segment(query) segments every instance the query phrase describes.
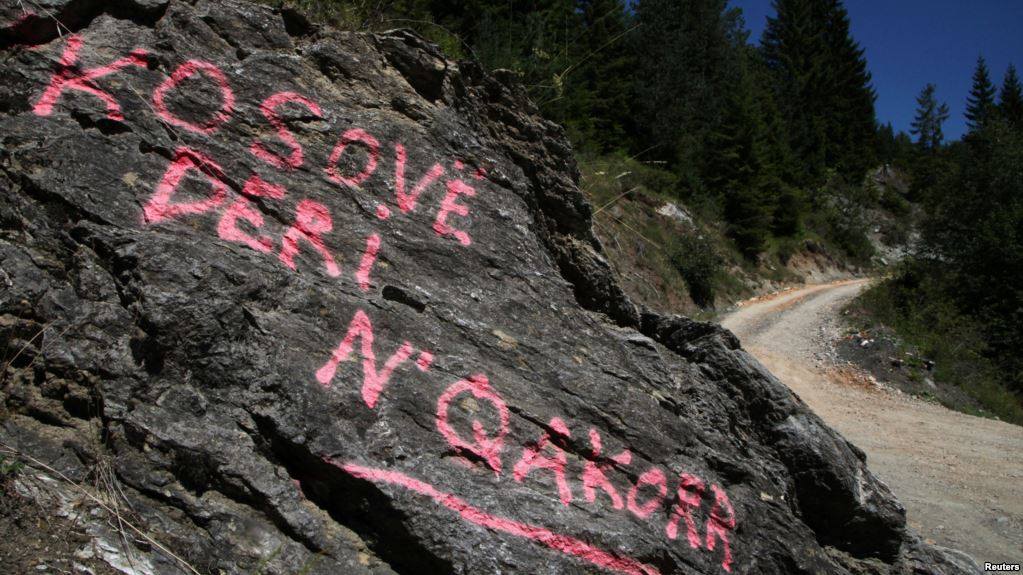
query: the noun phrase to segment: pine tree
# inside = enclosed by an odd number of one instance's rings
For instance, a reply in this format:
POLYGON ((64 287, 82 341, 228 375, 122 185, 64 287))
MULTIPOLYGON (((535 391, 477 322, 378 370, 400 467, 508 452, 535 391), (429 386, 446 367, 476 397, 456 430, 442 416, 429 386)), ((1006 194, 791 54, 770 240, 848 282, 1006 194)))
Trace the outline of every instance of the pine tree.
POLYGON ((839 0, 774 0, 775 16, 769 19, 761 43, 765 58, 774 75, 776 92, 783 108, 792 149, 805 168, 804 183, 812 183, 820 179, 826 168, 836 168, 850 180, 859 180, 872 162, 875 132, 874 95, 863 52, 850 35, 848 14, 839 0))
POLYGON ((775 90, 782 109, 791 148, 801 164, 804 182, 809 176, 822 173, 824 169, 826 143, 822 124, 824 115, 817 89, 824 83, 825 65, 822 59, 825 49, 822 27, 811 2, 806 0, 774 0, 775 16, 769 18, 761 42, 764 58, 774 77, 775 90))
POLYGON ((918 137, 918 144, 921 149, 932 153, 939 149, 943 141, 942 124, 949 118, 949 109, 945 103, 938 104, 935 96, 936 88, 934 84, 928 83, 917 98, 917 109, 914 120, 911 125, 911 132, 918 137))
POLYGON ((1015 67, 1010 63, 1005 75, 999 98, 999 111, 1012 127, 1018 130, 1023 129, 1023 91, 1015 67))
POLYGON ((738 81, 726 98, 726 105, 722 122, 708 137, 708 181, 723 193, 725 218, 728 223, 729 234, 745 256, 752 259, 764 249, 771 232, 775 208, 781 186, 777 152, 773 150, 767 119, 770 109, 765 90, 757 83, 755 55, 748 49, 747 54, 741 59, 738 81))
POLYGON ((875 162, 874 140, 876 125, 874 105, 876 95, 871 85, 871 79, 863 49, 852 39, 848 14, 840 0, 830 0, 827 9, 827 21, 825 29, 825 40, 828 46, 831 64, 836 67, 829 71, 833 81, 830 96, 830 106, 827 113, 829 148, 827 162, 852 181, 858 182, 875 162))
POLYGON ((578 0, 578 9, 582 19, 583 28, 576 49, 578 60, 563 81, 581 82, 588 97, 586 115, 591 118, 592 128, 589 147, 600 153, 631 148, 628 134, 634 132, 632 108, 632 81, 635 68, 635 62, 630 35, 633 30, 622 0, 578 0))
POLYGON ((955 169, 947 169, 947 181, 925 206, 927 216, 922 227, 922 253, 931 256, 932 269, 942 281, 938 286, 939 293, 953 297, 959 312, 982 327, 988 348, 984 353, 998 362, 1003 380, 1019 394, 1023 394, 1023 356, 1018 352, 1023 343, 1023 248, 1023 134, 996 118, 971 136, 971 145, 963 147, 955 169))
POLYGON ((969 132, 974 133, 980 131, 988 122, 992 113, 995 109, 995 98, 996 90, 990 79, 989 72, 983 57, 978 57, 973 77, 973 82, 967 102, 965 115, 969 132))
POLYGON ((880 160, 887 164, 892 163, 896 153, 896 136, 892 123, 888 122, 877 127, 876 144, 877 155, 880 160))
POLYGON ((637 32, 635 49, 640 58, 637 64, 635 95, 639 127, 648 146, 655 146, 651 154, 669 162, 689 189, 699 189, 704 187, 706 139, 723 117, 726 96, 736 77, 736 39, 738 25, 735 12, 727 10, 727 0, 638 0, 634 7, 637 22, 641 27, 637 32))

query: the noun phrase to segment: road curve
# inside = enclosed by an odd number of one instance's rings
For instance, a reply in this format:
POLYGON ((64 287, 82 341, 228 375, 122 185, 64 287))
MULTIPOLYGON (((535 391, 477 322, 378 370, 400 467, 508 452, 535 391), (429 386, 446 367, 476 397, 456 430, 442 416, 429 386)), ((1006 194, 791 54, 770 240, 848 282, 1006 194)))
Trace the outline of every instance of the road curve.
POLYGON ((891 487, 907 509, 908 521, 922 536, 940 545, 966 551, 980 563, 1023 562, 1023 427, 962 414, 929 402, 870 385, 838 369, 828 348, 841 332, 840 309, 869 283, 866 279, 803 287, 744 305, 723 318, 722 325, 735 333, 747 349, 830 425, 867 453, 869 468, 891 487))

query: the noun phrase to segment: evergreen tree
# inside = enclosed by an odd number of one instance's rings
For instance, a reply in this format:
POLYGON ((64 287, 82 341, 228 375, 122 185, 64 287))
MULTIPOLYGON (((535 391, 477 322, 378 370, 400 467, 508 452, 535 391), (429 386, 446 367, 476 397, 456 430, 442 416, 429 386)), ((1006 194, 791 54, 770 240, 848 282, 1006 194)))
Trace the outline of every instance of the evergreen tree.
POLYGON ((833 82, 829 96, 830 104, 827 114, 827 131, 830 145, 828 163, 853 182, 859 182, 868 169, 876 162, 874 143, 876 124, 874 105, 876 95, 871 85, 871 79, 863 49, 852 39, 848 14, 840 0, 830 0, 826 9, 827 17, 825 36, 830 63, 836 67, 829 71, 833 82))
POLYGON ((949 116, 949 111, 946 103, 939 103, 935 97, 936 87, 928 82, 917 98, 917 111, 910 132, 917 136, 917 148, 919 152, 913 160, 911 166, 911 178, 910 199, 920 201, 933 195, 948 168, 947 162, 941 153, 943 137, 942 126, 949 116))
POLYGON ((633 92, 632 83, 636 60, 632 51, 629 35, 633 29, 621 0, 578 0, 578 9, 582 19, 582 28, 576 51, 579 59, 561 81, 582 82, 588 101, 586 115, 591 118, 592 128, 589 147, 598 152, 607 152, 631 148, 630 134, 634 133, 632 108, 633 92))
POLYGON ((949 118, 949 109, 945 103, 938 103, 935 97, 936 88, 934 84, 928 83, 917 98, 917 109, 914 120, 911 125, 911 132, 918 137, 918 145, 922 150, 933 153, 940 148, 943 139, 942 124, 949 118))
POLYGON ((578 59, 576 40, 582 36, 582 19, 574 0, 532 0, 528 2, 512 2, 493 0, 420 0, 429 2, 434 21, 457 34, 467 47, 468 55, 476 59, 487 69, 505 68, 518 72, 532 97, 552 120, 564 121, 572 101, 573 86, 561 81, 561 77, 578 59))
POLYGON ((704 188, 706 142, 709 135, 722 121, 727 93, 735 81, 737 70, 736 47, 740 41, 738 13, 727 9, 727 0, 639 0, 634 6, 635 16, 641 28, 635 36, 637 55, 635 95, 639 127, 647 147, 654 146, 650 153, 669 162, 689 189, 699 190, 704 188))
POLYGON ((973 77, 973 82, 967 102, 966 115, 969 132, 976 132, 982 129, 987 123, 992 113, 995 109, 995 88, 990 79, 985 60, 982 56, 978 58, 973 77))
POLYGON ((1015 67, 1010 63, 1005 75, 999 97, 999 109, 1002 115, 1008 122, 1010 126, 1018 130, 1023 128, 1023 91, 1015 67))
POLYGON ((837 168, 847 179, 858 181, 872 162, 875 132, 874 95, 863 51, 850 36, 848 14, 839 0, 774 0, 775 15, 769 19, 761 42, 765 59, 774 76, 774 85, 786 122, 791 148, 805 169, 803 183, 809 184, 819 181, 827 168, 837 168))
POLYGON ((764 249, 771 230, 773 208, 776 198, 772 196, 776 189, 768 184, 773 175, 773 167, 768 165, 768 131, 753 72, 745 58, 741 65, 738 83, 728 95, 722 123, 708 136, 708 181, 723 193, 725 217, 729 225, 727 229, 742 253, 752 259, 764 249))
POLYGON ((774 88, 780 102, 791 149, 801 163, 804 182, 810 174, 817 175, 824 171, 826 146, 822 102, 817 90, 825 81, 825 65, 822 59, 825 49, 822 26, 812 2, 805 0, 774 0, 775 16, 769 18, 761 43, 765 60, 774 77, 774 88))
POLYGON ((902 131, 896 132, 890 123, 878 126, 877 135, 877 159, 884 164, 907 169, 915 154, 916 147, 909 135, 902 131))
POLYGON ((896 138, 894 129, 890 122, 877 126, 876 143, 877 156, 880 160, 886 163, 891 163, 894 154, 896 138))
POLYGON ((943 289, 957 300, 958 309, 984 326, 991 354, 1001 363, 1004 380, 1019 393, 1023 393, 1023 356, 1018 352, 1023 343, 1023 246, 1023 133, 1009 128, 1005 119, 993 117, 978 131, 971 134, 971 145, 962 147, 957 169, 949 170, 948 181, 927 205, 928 217, 923 228, 923 246, 933 265, 945 278, 943 289))
POLYGON ((764 171, 761 180, 761 188, 766 202, 773 202, 772 232, 779 237, 795 236, 802 231, 806 207, 805 195, 795 184, 798 179, 799 168, 788 141, 784 119, 780 111, 774 92, 771 88, 771 75, 759 50, 752 50, 749 59, 756 83, 754 88, 758 99, 759 111, 767 131, 763 135, 763 145, 764 159, 762 163, 764 171))

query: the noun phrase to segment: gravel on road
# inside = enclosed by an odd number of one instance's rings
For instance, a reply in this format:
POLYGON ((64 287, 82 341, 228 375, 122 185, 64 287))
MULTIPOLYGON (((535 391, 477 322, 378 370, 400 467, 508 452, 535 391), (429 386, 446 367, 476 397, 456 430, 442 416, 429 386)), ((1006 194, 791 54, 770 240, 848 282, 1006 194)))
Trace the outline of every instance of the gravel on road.
POLYGON ((844 329, 840 309, 870 283, 867 279, 804 287, 747 303, 723 318, 722 325, 735 333, 745 348, 797 394, 830 425, 867 453, 869 468, 892 488, 906 508, 909 524, 928 540, 969 553, 981 564, 1023 561, 1023 427, 963 414, 897 391, 838 360, 834 345, 844 329))

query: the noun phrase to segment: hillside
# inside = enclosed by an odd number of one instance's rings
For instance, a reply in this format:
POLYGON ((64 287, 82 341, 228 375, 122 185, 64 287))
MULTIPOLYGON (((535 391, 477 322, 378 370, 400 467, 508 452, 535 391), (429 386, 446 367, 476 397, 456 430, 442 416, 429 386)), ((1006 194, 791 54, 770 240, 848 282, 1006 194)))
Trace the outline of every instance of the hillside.
POLYGON ((632 299, 660 312, 710 318, 744 300, 799 285, 821 283, 879 273, 905 256, 915 235, 913 211, 919 209, 905 200, 907 191, 904 174, 898 169, 880 168, 871 172, 863 186, 871 192, 855 212, 856 230, 869 244, 871 255, 865 259, 854 257, 828 236, 829 227, 813 220, 791 237, 772 238, 763 253, 753 259, 744 256, 729 233, 730 225, 714 214, 690 207, 673 194, 670 173, 634 159, 611 156, 583 159, 580 186, 594 208, 594 229, 624 289, 632 299))

